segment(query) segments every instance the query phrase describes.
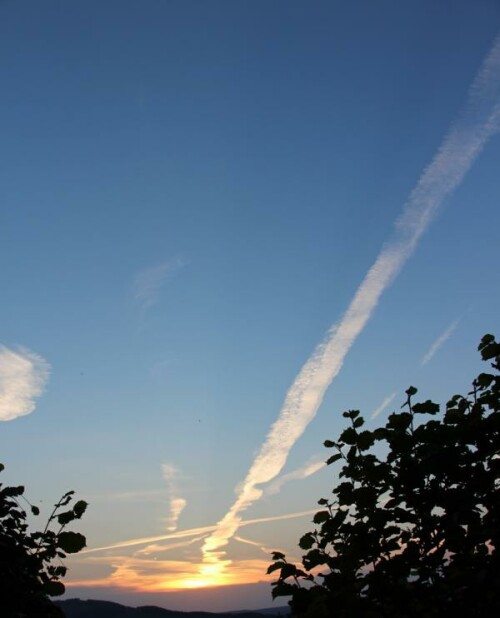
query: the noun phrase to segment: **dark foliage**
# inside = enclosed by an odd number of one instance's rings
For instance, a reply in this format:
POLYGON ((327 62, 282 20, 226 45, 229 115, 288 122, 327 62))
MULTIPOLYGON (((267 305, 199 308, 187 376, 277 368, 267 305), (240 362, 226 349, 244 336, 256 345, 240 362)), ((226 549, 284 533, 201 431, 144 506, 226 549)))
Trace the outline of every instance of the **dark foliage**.
MULTIPOLYGON (((11 487, 0 485, 0 617, 5 618, 50 618, 63 616, 61 610, 51 602, 50 597, 63 594, 65 589, 61 579, 67 572, 62 560, 68 553, 75 553, 85 547, 85 537, 81 534, 65 530, 66 526, 76 519, 80 519, 87 507, 87 503, 79 500, 67 510, 63 510, 73 499, 73 491, 66 493, 55 505, 43 531, 29 532, 26 512, 21 505, 21 500, 29 507, 32 515, 39 516, 39 509, 24 499, 24 486, 11 487)), ((0 472, 5 468, 0 464, 0 472)))
POLYGON ((343 413, 350 422, 337 441, 326 440, 325 446, 336 451, 326 462, 342 461, 339 484, 333 489, 333 497, 319 500, 322 509, 315 514, 313 522, 318 527, 300 538, 299 547, 305 551, 300 568, 288 562, 283 554, 275 552, 268 573, 279 572, 279 579, 273 583, 273 597, 289 596, 293 615, 299 617, 384 617, 397 618, 452 615, 487 617, 500 615, 500 564, 499 555, 500 511, 499 488, 500 462, 500 346, 491 335, 485 335, 479 346, 483 361, 492 361, 492 373, 480 373, 467 396, 455 395, 447 404, 445 413, 439 416, 439 406, 430 401, 414 403, 417 388, 409 387, 403 412, 391 414, 385 426, 371 431, 364 429, 364 420, 357 409, 343 413))

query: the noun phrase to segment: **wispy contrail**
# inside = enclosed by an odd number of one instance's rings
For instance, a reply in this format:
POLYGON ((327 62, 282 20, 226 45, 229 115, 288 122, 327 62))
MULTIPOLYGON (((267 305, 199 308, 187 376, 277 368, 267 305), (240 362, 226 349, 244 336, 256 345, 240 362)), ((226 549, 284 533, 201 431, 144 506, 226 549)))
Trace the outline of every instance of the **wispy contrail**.
POLYGON ((325 467, 326 465, 324 456, 320 457, 318 456, 311 459, 302 467, 277 478, 265 488, 264 492, 266 496, 277 494, 281 489, 283 485, 293 480, 301 480, 309 477, 325 467))
POLYGON ((134 296, 140 307, 143 314, 154 305, 157 301, 161 290, 166 281, 170 278, 181 268, 186 264, 185 260, 179 257, 177 257, 148 268, 136 274, 133 281, 134 296))
POLYGON ((202 536, 196 536, 188 540, 180 541, 176 543, 171 543, 167 545, 158 544, 158 543, 151 544, 135 552, 135 556, 143 555, 147 556, 152 555, 156 555, 169 552, 175 549, 183 548, 196 543, 200 541, 205 537, 202 536))
POLYGON ((238 491, 236 500, 224 517, 220 520, 215 531, 204 541, 203 550, 204 561, 216 567, 217 563, 223 564, 221 549, 236 532, 241 523, 241 513, 262 496, 263 490, 257 486, 275 478, 283 468, 290 450, 315 415, 323 399, 326 390, 341 368, 346 355, 374 311, 382 294, 399 273, 445 198, 459 185, 490 137, 500 129, 500 37, 497 37, 469 91, 466 104, 457 121, 448 132, 432 161, 424 171, 408 199, 401 216, 396 222, 393 234, 382 250, 362 282, 341 321, 330 329, 324 341, 319 344, 294 381, 286 396, 281 412, 269 432, 238 491))
POLYGON ((396 392, 393 392, 383 400, 383 401, 373 412, 370 418, 370 419, 374 419, 393 401, 396 396, 396 392))
MULTIPOLYGON (((109 545, 87 549, 79 552, 79 556, 87 554, 110 550, 125 548, 154 543, 166 540, 187 538, 212 532, 216 529, 217 524, 207 526, 177 531, 161 535, 131 539, 109 545)), ((246 520, 240 521, 240 527, 243 527, 257 524, 288 520, 306 516, 315 513, 317 509, 312 509, 303 511, 246 520)))
POLYGON ((421 366, 423 366, 429 362, 438 350, 447 340, 458 326, 459 321, 458 319, 453 321, 441 335, 433 342, 428 351, 424 356, 421 361, 421 366))

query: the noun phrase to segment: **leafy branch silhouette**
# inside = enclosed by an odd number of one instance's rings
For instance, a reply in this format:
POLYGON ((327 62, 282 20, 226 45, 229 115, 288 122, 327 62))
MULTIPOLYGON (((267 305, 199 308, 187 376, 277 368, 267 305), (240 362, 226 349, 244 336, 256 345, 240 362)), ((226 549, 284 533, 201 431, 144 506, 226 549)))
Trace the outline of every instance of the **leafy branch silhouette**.
POLYGON ((456 395, 450 399, 441 417, 439 405, 431 401, 415 402, 416 388, 408 388, 402 411, 390 415, 385 426, 372 431, 364 429, 365 421, 357 409, 342 413, 349 423, 336 441, 326 440, 324 446, 335 451, 326 464, 343 463, 332 497, 319 499, 321 508, 314 516, 315 529, 301 536, 299 547, 305 551, 300 568, 288 562, 284 554, 274 551, 268 573, 278 572, 278 579, 272 583, 272 597, 289 596, 293 615, 299 617, 403 617, 442 616, 443 612, 482 617, 500 615, 500 562, 498 553, 500 530, 500 346, 492 335, 484 335, 479 346, 483 361, 491 361, 493 373, 482 373, 474 380, 468 396, 456 395))
MULTIPOLYGON (((30 503, 24 495, 24 486, 4 486, 0 483, 0 585, 1 615, 6 617, 27 618, 62 617, 62 612, 48 598, 64 594, 65 588, 61 580, 67 573, 63 560, 67 554, 77 553, 86 546, 86 540, 84 535, 65 529, 70 523, 82 517, 88 504, 82 500, 77 501, 66 510, 62 510, 71 503, 75 492, 69 491, 55 504, 43 530, 32 532, 28 531, 27 514, 22 505, 26 504, 34 517, 40 516, 40 509, 30 503)), ((4 465, 0 463, 0 472, 4 470, 4 465)))

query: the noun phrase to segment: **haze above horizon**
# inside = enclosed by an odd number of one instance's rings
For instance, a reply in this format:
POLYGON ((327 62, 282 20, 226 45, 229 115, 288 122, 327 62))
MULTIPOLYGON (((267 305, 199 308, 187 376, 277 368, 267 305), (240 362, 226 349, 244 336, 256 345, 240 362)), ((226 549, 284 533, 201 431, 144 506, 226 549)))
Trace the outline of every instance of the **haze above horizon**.
POLYGON ((484 332, 498 332, 500 294, 493 278, 499 257, 500 4, 491 0, 351 2, 148 0, 73 1, 0 2, 0 75, 1 81, 0 250, 3 299, 0 308, 0 439, 5 483, 26 485, 28 497, 44 511, 69 488, 91 504, 79 528, 87 537, 88 549, 68 561, 68 595, 187 610, 255 609, 272 605, 266 569, 273 549, 299 560, 298 538, 309 528, 317 500, 332 491, 337 472, 324 466, 323 440, 336 437, 344 425, 341 412, 355 407, 376 424, 401 405, 410 382, 427 398, 442 402, 469 383, 480 365, 473 352, 484 332))

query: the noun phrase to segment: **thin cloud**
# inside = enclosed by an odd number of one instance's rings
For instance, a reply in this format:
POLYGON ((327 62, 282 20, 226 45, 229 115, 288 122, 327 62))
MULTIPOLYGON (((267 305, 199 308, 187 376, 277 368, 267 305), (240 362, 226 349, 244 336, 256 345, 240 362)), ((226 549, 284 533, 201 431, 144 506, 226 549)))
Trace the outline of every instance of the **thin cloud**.
POLYGON ((428 351, 424 356, 421 361, 421 366, 426 365, 432 358, 435 354, 449 338, 455 330, 458 325, 459 321, 458 319, 451 323, 443 333, 433 342, 428 351))
POLYGON ((394 399, 395 398, 397 393, 393 392, 383 400, 381 404, 374 410, 370 418, 373 420, 374 419, 380 415, 390 404, 394 399))
POLYGON ((300 468, 275 479, 272 483, 265 488, 264 493, 265 496, 275 495, 280 491, 284 484, 294 480, 302 480, 309 477, 325 467, 326 465, 324 458, 319 459, 317 456, 300 468))
POLYGON ((162 470, 163 476, 166 482, 170 500, 169 509, 169 514, 166 520, 166 527, 168 531, 175 531, 177 527, 177 523, 179 518, 187 503, 185 499, 177 495, 178 491, 177 486, 178 470, 172 465, 165 462, 162 466, 162 470))
MULTIPOLYGON (((267 551, 263 548, 262 544, 248 539, 246 539, 238 535, 235 535, 234 538, 236 541, 256 547, 263 550, 263 551, 267 551)), ((267 554, 271 554, 271 551, 268 551, 267 554)))
POLYGON ((35 401, 43 392, 50 374, 50 364, 39 355, 25 348, 19 348, 15 351, 0 345, 0 420, 7 421, 29 414, 35 409, 35 401))
POLYGON ((160 544, 156 543, 148 545, 144 548, 135 552, 134 556, 145 555, 155 555, 171 551, 175 549, 184 548, 200 541, 205 537, 202 535, 193 538, 187 541, 180 541, 176 543, 171 543, 167 545, 160 544))
POLYGON ((147 559, 142 557, 114 556, 102 562, 108 565, 112 570, 111 574, 102 578, 91 580, 68 580, 64 582, 67 587, 109 587, 142 592, 162 592, 195 589, 206 587, 251 584, 264 581, 269 582, 273 576, 265 574, 269 563, 269 558, 248 559, 235 561, 232 569, 220 575, 215 575, 210 572, 200 572, 197 564, 189 561, 173 560, 147 559))
MULTIPOLYGON (((176 539, 187 538, 198 535, 203 535, 211 532, 218 528, 216 524, 207 526, 178 531, 167 534, 132 539, 105 546, 83 550, 77 555, 81 556, 87 554, 110 550, 119 549, 155 543, 167 540, 176 539)), ((241 521, 240 527, 270 522, 281 521, 303 517, 315 513, 317 509, 303 511, 241 521)))
POLYGON ((416 247, 420 238, 444 201, 459 185, 487 142, 500 129, 500 37, 497 38, 469 91, 464 110, 447 134, 432 161, 424 171, 404 206, 403 213, 397 221, 392 236, 384 246, 362 282, 341 321, 330 329, 324 341, 319 344, 296 378, 288 392, 279 415, 269 432, 238 491, 235 502, 218 524, 216 529, 205 541, 202 549, 204 562, 215 568, 224 562, 224 552, 220 551, 234 535, 241 524, 241 514, 264 494, 258 485, 269 482, 277 476, 284 466, 289 452, 316 414, 327 389, 340 370, 346 355, 373 313, 383 292, 393 282, 416 247))
MULTIPOLYGON (((110 575, 88 580, 66 582, 70 586, 109 586, 155 592, 166 590, 178 590, 208 586, 218 586, 253 583, 268 579, 265 574, 269 561, 269 556, 272 550, 259 543, 237 536, 234 540, 255 548, 257 558, 250 558, 220 561, 215 565, 197 563, 188 556, 179 559, 178 553, 203 540, 208 532, 215 530, 216 525, 180 531, 156 537, 129 540, 109 546, 82 551, 72 561, 105 565, 112 570, 110 575), (126 550, 140 545, 146 545, 143 549, 135 551, 129 556, 126 550), (168 560, 161 556, 168 552, 174 552, 173 559, 168 560), (105 550, 114 552, 109 555, 94 555, 105 550), (174 541, 166 545, 160 542, 169 540, 174 541), (234 568, 226 570, 231 563, 234 568), (259 557, 263 552, 267 557, 259 557), (117 552, 112 550, 125 550, 117 552)), ((243 521, 241 527, 311 516, 317 509, 295 513, 290 513, 243 521)))
POLYGON ((209 533, 215 529, 216 525, 211 525, 209 526, 201 527, 159 535, 147 537, 143 537, 127 540, 104 546, 83 550, 78 554, 80 555, 118 549, 122 549, 142 545, 150 544, 173 539, 188 538, 197 535, 201 535, 209 533))
POLYGON ((170 260, 148 268, 136 274, 133 281, 134 297, 140 307, 142 312, 146 312, 149 309, 158 301, 161 290, 165 283, 169 279, 187 263, 181 258, 177 257, 170 260))
POLYGON ((167 530, 171 531, 175 531, 177 528, 177 523, 179 518, 187 503, 184 498, 172 498, 170 501, 170 513, 169 517, 167 521, 167 530))
POLYGON ((268 547, 258 542, 248 539, 242 537, 236 534, 233 538, 237 541, 241 543, 249 545, 257 548, 268 557, 275 551, 277 551, 275 547, 268 547))

